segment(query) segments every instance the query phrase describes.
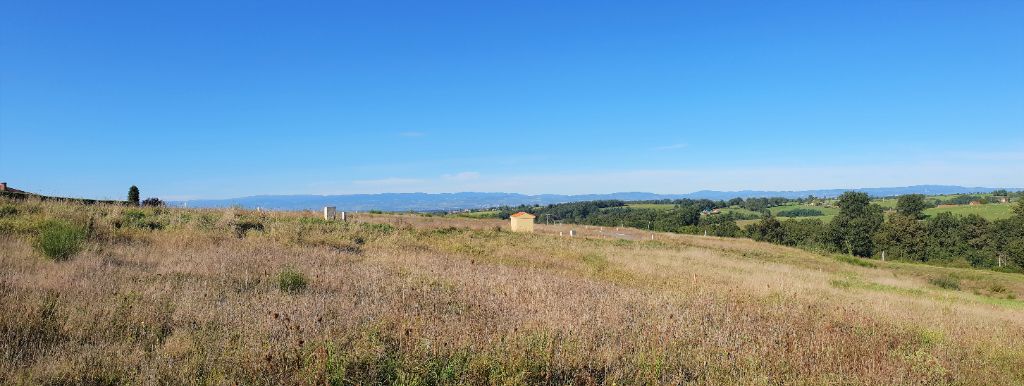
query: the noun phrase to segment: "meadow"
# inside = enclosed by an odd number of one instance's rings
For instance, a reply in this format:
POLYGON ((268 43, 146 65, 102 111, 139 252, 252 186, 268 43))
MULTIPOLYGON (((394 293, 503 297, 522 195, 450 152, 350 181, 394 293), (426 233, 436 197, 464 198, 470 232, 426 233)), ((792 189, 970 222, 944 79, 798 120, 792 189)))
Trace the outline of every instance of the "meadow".
POLYGON ((996 220, 1009 218, 1013 216, 1013 205, 1009 204, 990 203, 981 205, 961 205, 929 208, 924 211, 924 215, 933 216, 943 212, 948 212, 957 215, 965 216, 973 214, 978 215, 988 220, 996 220))
MULTIPOLYGON (((978 215, 990 221, 995 220, 1006 219, 1013 216, 1013 204, 992 203, 979 205, 960 205, 926 208, 923 213, 927 216, 933 216, 944 212, 948 212, 958 216, 978 215)), ((832 220, 838 212, 838 208, 822 206, 802 205, 798 205, 794 204, 775 207, 768 209, 774 214, 780 211, 800 208, 815 209, 823 212, 822 216, 790 217, 777 217, 781 221, 785 221, 795 219, 819 219, 826 223, 832 220)), ((872 203, 877 203, 884 208, 890 209, 895 208, 895 199, 891 200, 876 200, 872 203), (888 205, 885 201, 892 201, 892 205, 888 205)), ((741 227, 755 223, 760 220, 737 220, 737 225, 741 227)))
POLYGON ((879 261, 816 253, 749 240, 564 225, 537 225, 537 234, 511 233, 501 220, 357 213, 347 222, 326 222, 314 212, 259 212, 236 209, 194 210, 0 200, 0 297, 0 383, 5 384, 590 384, 951 384, 1024 385, 1024 275, 879 261), (558 236, 576 228, 580 237, 558 236))

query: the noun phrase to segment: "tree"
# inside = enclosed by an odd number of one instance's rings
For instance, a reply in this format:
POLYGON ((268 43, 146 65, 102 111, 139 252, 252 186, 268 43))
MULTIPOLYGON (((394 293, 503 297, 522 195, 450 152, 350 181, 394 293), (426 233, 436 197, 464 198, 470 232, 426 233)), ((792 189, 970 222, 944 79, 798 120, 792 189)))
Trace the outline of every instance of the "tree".
POLYGON ((760 221, 752 225, 747 228, 750 237, 758 241, 765 241, 778 244, 782 244, 785 238, 785 236, 782 224, 773 216, 768 212, 760 221))
POLYGON ((825 228, 823 222, 819 219, 804 219, 800 220, 790 220, 781 222, 784 238, 782 244, 792 246, 819 247, 825 228))
POLYGON ((1007 219, 997 220, 991 223, 988 246, 995 254, 999 266, 1015 265, 1019 269, 1024 269, 1024 202, 1020 202, 1014 209, 1014 216, 1007 219))
POLYGON ((886 252, 892 259, 904 259, 918 261, 923 261, 927 259, 926 251, 928 244, 928 237, 927 230, 924 225, 913 217, 898 213, 891 216, 889 220, 882 225, 874 237, 874 241, 878 249, 886 252))
POLYGON ((976 214, 971 214, 961 219, 961 225, 963 241, 968 248, 964 256, 974 267, 992 267, 996 265, 996 261, 993 258, 989 247, 991 238, 989 232, 991 225, 989 221, 982 217, 976 214))
POLYGON ((882 208, 875 204, 870 204, 870 198, 866 193, 854 192, 846 192, 839 196, 837 203, 840 211, 830 223, 827 237, 827 241, 834 250, 862 257, 872 256, 874 251, 873 236, 882 224, 884 220, 882 208))
POLYGON ((928 204, 925 201, 925 196, 922 194, 908 194, 900 196, 897 201, 896 208, 897 213, 915 219, 919 219, 923 218, 923 211, 928 208, 928 204))
POLYGON ((130 187, 128 194, 128 201, 132 204, 136 206, 138 206, 140 202, 140 194, 139 189, 135 186, 134 185, 130 187))
POLYGON ((968 248, 964 240, 963 228, 960 219, 956 216, 949 212, 941 212, 925 221, 929 239, 928 256, 928 260, 942 260, 950 262, 964 255, 968 248))
POLYGON ((705 232, 709 235, 720 237, 736 237, 741 234, 741 230, 736 223, 734 218, 729 214, 715 214, 702 217, 699 218, 698 227, 698 231, 705 232))

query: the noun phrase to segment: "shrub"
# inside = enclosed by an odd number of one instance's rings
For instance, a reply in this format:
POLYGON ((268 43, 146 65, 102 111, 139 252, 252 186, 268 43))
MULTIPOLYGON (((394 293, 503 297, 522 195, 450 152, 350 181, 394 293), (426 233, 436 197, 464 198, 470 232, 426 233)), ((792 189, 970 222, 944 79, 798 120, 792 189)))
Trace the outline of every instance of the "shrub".
POLYGON ((303 291, 307 286, 307 279, 302 273, 292 268, 287 268, 278 275, 278 284, 281 291, 288 293, 297 293, 303 291))
POLYGON ((12 217, 17 215, 18 211, 16 207, 10 204, 6 205, 0 206, 0 217, 12 217))
POLYGON ((258 231, 264 231, 264 225, 260 222, 256 220, 248 219, 244 219, 246 220, 241 220, 234 224, 234 230, 238 238, 242 238, 246 236, 247 232, 251 230, 258 231))
POLYGON ((937 286, 941 288, 952 290, 960 290, 960 282, 958 278, 951 276, 941 276, 930 279, 930 283, 937 286))
POLYGON ((363 223, 363 228, 367 230, 382 233, 391 233, 395 231, 395 227, 393 225, 384 223, 363 223))
POLYGON ((70 258, 80 250, 86 238, 86 231, 83 227, 64 222, 56 221, 47 221, 40 225, 36 245, 37 249, 44 255, 56 261, 63 261, 70 258))
POLYGON ((114 220, 113 224, 115 228, 130 228, 156 230, 162 229, 165 225, 155 219, 149 218, 144 211, 136 209, 126 209, 121 214, 120 218, 114 220))
POLYGON ((779 211, 775 216, 784 217, 807 217, 822 216, 823 212, 819 210, 815 209, 803 208, 797 208, 795 209, 779 211))
POLYGON ((164 202, 158 198, 152 197, 151 197, 142 201, 141 205, 143 206, 147 206, 156 207, 164 206, 164 202))

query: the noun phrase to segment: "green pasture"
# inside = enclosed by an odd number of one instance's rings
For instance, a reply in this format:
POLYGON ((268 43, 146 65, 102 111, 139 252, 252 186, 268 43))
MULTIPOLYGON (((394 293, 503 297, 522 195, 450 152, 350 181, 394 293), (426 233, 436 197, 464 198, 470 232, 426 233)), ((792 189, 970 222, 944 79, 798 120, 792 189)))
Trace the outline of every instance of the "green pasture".
POLYGON ((929 216, 944 212, 950 212, 956 215, 966 216, 972 214, 976 214, 990 221, 1009 218, 1013 216, 1013 205, 1000 203, 992 203, 980 205, 962 205, 946 207, 938 207, 926 209, 924 213, 929 216))

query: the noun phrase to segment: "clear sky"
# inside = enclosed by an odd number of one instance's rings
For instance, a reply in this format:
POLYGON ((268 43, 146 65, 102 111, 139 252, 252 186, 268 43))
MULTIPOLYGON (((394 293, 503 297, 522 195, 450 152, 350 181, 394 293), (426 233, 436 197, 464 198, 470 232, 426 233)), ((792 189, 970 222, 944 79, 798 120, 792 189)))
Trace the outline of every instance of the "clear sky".
POLYGON ((92 1, 0 0, 0 180, 35 193, 120 199, 132 183, 142 188, 142 195, 168 199, 221 198, 260 194, 493 191, 531 193, 686 192, 701 190, 844 188, 935 184, 1024 188, 1024 1, 607 1, 328 2, 92 1))

